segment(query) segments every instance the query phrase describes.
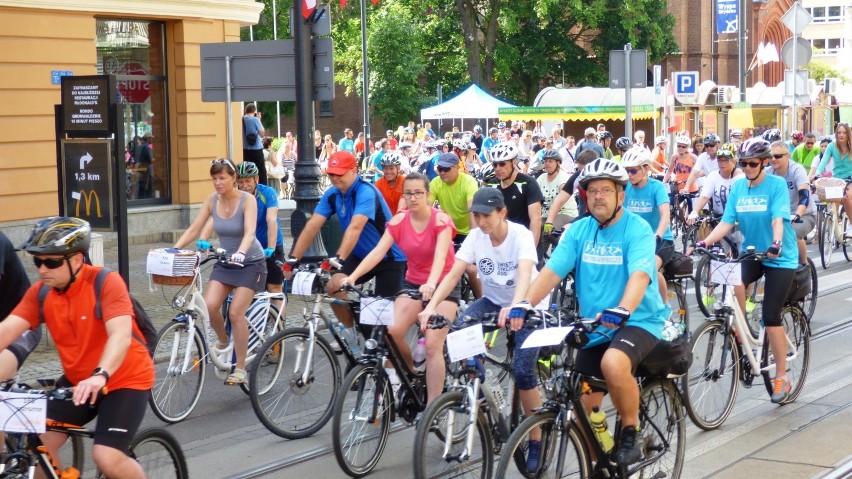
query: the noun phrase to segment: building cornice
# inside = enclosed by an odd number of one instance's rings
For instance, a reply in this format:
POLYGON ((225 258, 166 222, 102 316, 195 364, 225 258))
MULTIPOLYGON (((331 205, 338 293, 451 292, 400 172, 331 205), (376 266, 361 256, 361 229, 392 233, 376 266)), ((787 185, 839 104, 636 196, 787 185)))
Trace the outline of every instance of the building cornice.
POLYGON ((253 25, 257 23, 265 4, 252 0, 87 0, 82 2, 78 0, 0 0, 0 7, 10 7, 28 10, 43 10, 85 12, 100 15, 138 17, 142 15, 148 18, 167 19, 171 18, 178 19, 193 18, 222 20, 239 22, 241 26, 253 25))

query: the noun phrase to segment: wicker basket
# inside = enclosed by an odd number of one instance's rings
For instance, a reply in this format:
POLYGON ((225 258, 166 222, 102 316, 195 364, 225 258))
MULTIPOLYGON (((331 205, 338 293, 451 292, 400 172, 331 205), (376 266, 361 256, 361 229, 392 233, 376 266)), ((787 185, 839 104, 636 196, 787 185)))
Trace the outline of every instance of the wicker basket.
POLYGON ((182 286, 191 284, 194 279, 198 260, 195 252, 184 250, 180 251, 163 249, 153 249, 148 252, 147 273, 150 274, 152 283, 162 285, 182 286))
POLYGON ((817 195, 820 201, 825 202, 839 202, 842 200, 840 198, 830 199, 826 199, 825 194, 825 189, 828 187, 845 187, 846 185, 845 181, 839 178, 818 178, 814 183, 817 195))
POLYGON ((153 283, 155 284, 171 286, 183 286, 191 284, 195 276, 166 276, 154 274, 151 274, 151 278, 153 283))

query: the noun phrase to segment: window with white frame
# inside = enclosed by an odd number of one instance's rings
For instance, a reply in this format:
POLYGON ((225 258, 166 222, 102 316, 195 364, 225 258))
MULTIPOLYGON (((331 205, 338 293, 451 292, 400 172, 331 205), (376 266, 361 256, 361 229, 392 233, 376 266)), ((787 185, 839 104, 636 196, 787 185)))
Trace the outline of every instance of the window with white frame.
POLYGON ((841 6, 821 6, 819 7, 813 7, 805 9, 813 16, 813 23, 842 23, 845 19, 845 8, 841 6))
POLYGON ((815 55, 837 55, 839 51, 845 47, 845 41, 841 38, 818 38, 810 40, 815 55))

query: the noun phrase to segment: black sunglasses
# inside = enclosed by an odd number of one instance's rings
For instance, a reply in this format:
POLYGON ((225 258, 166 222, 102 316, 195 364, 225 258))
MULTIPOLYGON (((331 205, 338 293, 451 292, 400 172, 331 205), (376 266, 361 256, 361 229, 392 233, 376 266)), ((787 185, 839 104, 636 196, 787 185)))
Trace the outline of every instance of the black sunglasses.
POLYGON ((739 165, 744 168, 746 168, 745 167, 756 168, 761 165, 761 162, 751 162, 743 160, 739 160, 739 165))
POLYGON ((438 166, 437 169, 438 172, 449 172, 452 168, 453 167, 448 167, 438 166))
POLYGON ((787 155, 785 154, 774 154, 772 155, 774 159, 780 159, 787 155))
POLYGON ((68 258, 68 256, 64 256, 60 258, 45 258, 33 257, 33 261, 36 268, 40 268, 43 265, 50 269, 56 269, 62 266, 68 258))
POLYGON ((503 167, 509 162, 505 161, 500 161, 498 162, 493 162, 493 165, 497 167, 503 167))

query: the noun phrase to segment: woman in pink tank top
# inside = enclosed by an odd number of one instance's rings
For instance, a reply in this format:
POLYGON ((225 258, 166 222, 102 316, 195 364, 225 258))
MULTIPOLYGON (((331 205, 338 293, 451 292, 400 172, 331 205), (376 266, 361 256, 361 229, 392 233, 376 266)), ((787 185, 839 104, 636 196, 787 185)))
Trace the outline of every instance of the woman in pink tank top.
MULTIPOLYGON (((386 255, 394 243, 404 252, 407 258, 407 269, 402 291, 411 290, 418 291, 422 299, 413 299, 404 293, 394 300, 394 324, 387 328, 404 359, 413 367, 412 353, 404 338, 405 334, 415 323, 424 306, 431 298, 438 284, 454 265, 454 250, 451 239, 456 235, 456 227, 449 215, 431 206, 428 200, 429 186, 428 179, 422 175, 413 173, 405 177, 403 193, 408 209, 394 216, 388 223, 384 234, 375 249, 366 257, 349 277, 343 279, 341 284, 355 284, 360 277, 375 267, 386 255)), ((443 354, 443 346, 448 330, 444 328, 439 330, 426 329, 424 333, 426 340, 426 371, 428 403, 442 393, 446 371, 443 354)), ((458 305, 459 291, 455 291, 448 298, 440 303, 437 313, 451 319, 455 318, 458 305)))

